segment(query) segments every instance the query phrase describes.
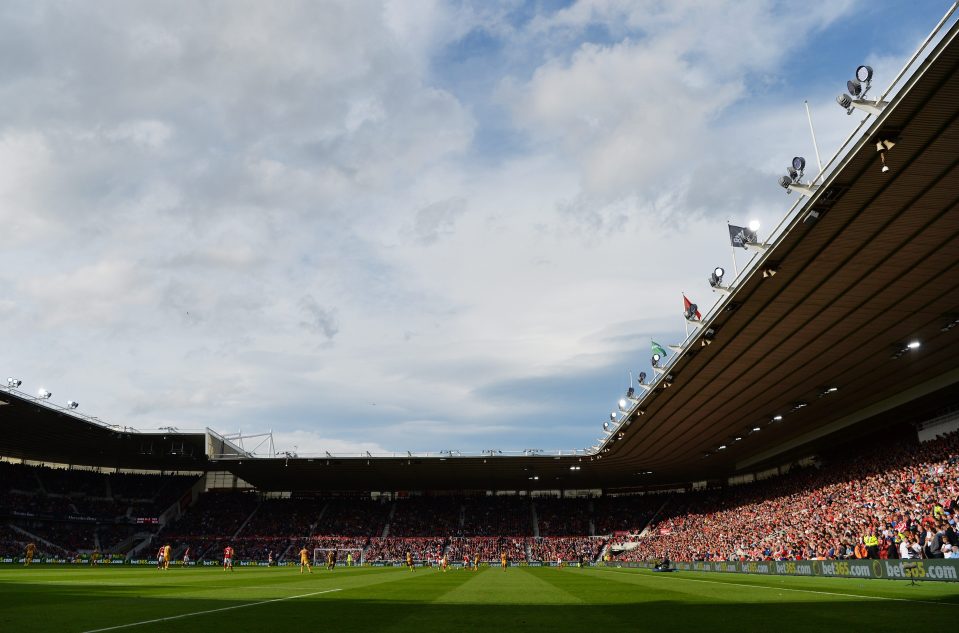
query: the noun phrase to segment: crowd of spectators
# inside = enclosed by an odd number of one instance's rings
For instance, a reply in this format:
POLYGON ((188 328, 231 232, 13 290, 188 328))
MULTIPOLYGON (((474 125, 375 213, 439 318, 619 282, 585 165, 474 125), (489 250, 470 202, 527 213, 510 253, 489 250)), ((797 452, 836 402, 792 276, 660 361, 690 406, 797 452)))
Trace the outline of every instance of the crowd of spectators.
POLYGON ((92 497, 108 497, 105 475, 94 471, 66 468, 37 468, 36 472, 39 476, 44 490, 49 494, 61 494, 65 495, 80 494, 92 497))
POLYGON ((94 550, 96 525, 92 523, 79 523, 55 521, 43 521, 33 519, 13 521, 13 524, 38 537, 37 545, 40 545, 39 538, 55 545, 64 552, 74 553, 84 550, 94 550))
MULTIPOLYGON (((794 469, 786 475, 749 484, 673 495, 633 495, 587 499, 516 496, 430 496, 383 500, 358 497, 265 499, 253 491, 209 491, 153 540, 173 545, 178 557, 189 546, 193 559, 219 559, 226 544, 234 546, 238 559, 259 560, 294 556, 302 547, 338 550, 338 560, 364 549, 366 561, 404 561, 408 550, 416 561, 437 560, 444 554, 457 564, 465 556, 496 564, 504 552, 510 561, 574 562, 599 558, 607 540, 589 534, 614 535, 611 549, 616 560, 648 560, 666 555, 673 560, 756 560, 913 557, 959 558, 956 522, 959 511, 959 432, 922 444, 908 437, 823 455, 821 466, 794 469)), ((66 553, 90 551, 98 545, 104 553, 132 545, 130 538, 140 528, 127 519, 165 495, 175 500, 195 482, 195 478, 96 473, 91 471, 44 468, 0 462, 0 517, 66 553), (96 521, 70 520, 76 516, 96 517, 96 521)), ((0 526, 0 554, 21 555, 26 536, 5 525, 0 526)))
POLYGON ((462 498, 457 496, 442 496, 440 497, 416 497, 405 499, 400 499, 395 502, 395 509, 389 523, 389 537, 409 537, 433 535, 459 535, 461 529, 460 522, 462 506, 462 498))
POLYGON ((26 465, 0 461, 0 481, 2 481, 4 489, 30 493, 40 491, 40 482, 37 473, 39 467, 26 466, 26 465))
POLYGON ((620 533, 640 533, 652 519, 656 511, 663 505, 667 498, 666 494, 648 494, 644 495, 623 495, 598 497, 593 499, 593 513, 595 524, 595 535, 610 535, 620 533))
POLYGON ((480 562, 491 563, 500 563, 501 555, 505 552, 509 561, 518 562, 527 560, 527 543, 530 539, 526 537, 488 536, 479 536, 475 537, 454 537, 449 539, 447 554, 448 560, 452 563, 460 563, 466 555, 472 562, 477 555, 480 562))
POLYGON ((461 533, 468 536, 532 536, 532 516, 528 496, 483 496, 481 497, 467 497, 464 501, 464 521, 461 533))
POLYGON ((535 505, 540 536, 555 536, 590 535, 590 507, 591 499, 583 498, 565 498, 539 497, 534 501, 535 505))
POLYGON ((362 536, 380 536, 386 524, 392 503, 378 500, 355 498, 337 498, 329 501, 320 519, 314 529, 314 534, 323 535, 362 536))
POLYGON ((256 493, 244 491, 214 491, 202 494, 195 504, 167 530, 166 534, 181 537, 219 537, 232 538, 260 503, 259 497, 256 493))
POLYGON ((576 562, 592 562, 599 556, 606 543, 607 539, 603 538, 566 536, 567 537, 542 537, 529 539, 530 560, 534 561, 571 563, 576 562))
POLYGON ((959 503, 959 435, 954 433, 923 444, 913 441, 885 442, 856 456, 839 453, 821 467, 793 471, 787 476, 731 488, 679 495, 652 527, 650 536, 638 540, 636 547, 618 557, 622 560, 648 560, 666 555, 673 560, 759 560, 865 558, 900 557, 904 555, 938 558, 957 556, 956 519, 959 503))
POLYGON ((126 523, 116 523, 114 524, 101 524, 97 526, 97 532, 100 550, 104 553, 115 552, 119 552, 118 546, 125 542, 138 531, 136 526, 126 523))
POLYGON ((372 537, 369 541, 364 560, 368 562, 377 561, 404 561, 408 551, 414 561, 436 561, 441 557, 445 549, 446 537, 433 537, 372 537))
POLYGON ((291 538, 301 538, 309 535, 325 504, 325 500, 308 498, 300 498, 294 499, 285 498, 265 500, 242 529, 240 536, 285 536, 291 538))

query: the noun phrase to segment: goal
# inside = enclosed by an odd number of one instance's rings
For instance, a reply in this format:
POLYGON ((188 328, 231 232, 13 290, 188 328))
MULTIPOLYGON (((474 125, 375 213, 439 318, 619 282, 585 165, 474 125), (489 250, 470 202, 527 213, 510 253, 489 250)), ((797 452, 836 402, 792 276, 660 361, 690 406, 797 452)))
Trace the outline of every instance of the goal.
POLYGON ((352 558, 352 564, 357 567, 360 563, 363 550, 360 548, 314 548, 313 555, 313 566, 324 567, 327 563, 327 557, 329 552, 335 552, 337 566, 346 566, 350 554, 352 558))

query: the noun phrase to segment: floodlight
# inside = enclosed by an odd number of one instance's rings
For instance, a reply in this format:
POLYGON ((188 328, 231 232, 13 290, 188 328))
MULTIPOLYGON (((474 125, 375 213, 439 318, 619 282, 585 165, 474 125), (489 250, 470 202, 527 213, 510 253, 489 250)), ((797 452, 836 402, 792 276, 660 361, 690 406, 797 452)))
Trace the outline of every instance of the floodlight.
POLYGON ((737 442, 742 440, 742 437, 740 436, 738 436, 734 438, 734 441, 738 441, 737 442))
POLYGON ((620 399, 618 403, 619 408, 621 412, 626 412, 627 410, 627 404, 628 404, 626 399, 620 399))
POLYGON ((654 368, 658 367, 659 363, 661 360, 661 355, 657 353, 654 353, 651 358, 651 363, 654 368))
POLYGON ((879 114, 888 103, 881 100, 867 100, 866 96, 870 89, 873 72, 871 67, 862 65, 857 68, 855 78, 846 82, 848 94, 841 94, 836 99, 837 103, 846 110, 847 114, 851 114, 855 109, 859 109, 869 114, 879 114))
POLYGON ((608 422, 604 422, 603 425, 603 430, 607 432, 609 432, 610 428, 610 423, 608 422))
POLYGON ((8 377, 7 382, 7 386, 10 388, 17 388, 22 384, 21 380, 10 377, 8 377))
POLYGON ((759 221, 757 220, 751 220, 748 225, 748 228, 754 233, 759 230, 760 226, 761 226, 759 221))
POLYGON ((627 390, 626 394, 626 398, 629 399, 633 399, 635 396, 635 390, 631 385, 627 390))
POLYGON ((645 384, 646 378, 647 376, 645 372, 640 372, 637 379, 638 384, 642 385, 645 384))
POLYGON ((69 408, 74 409, 78 408, 79 404, 78 402, 71 400, 66 403, 69 408))
POLYGON ((687 320, 694 320, 698 311, 698 306, 694 303, 690 303, 688 308, 685 310, 684 315, 687 320))
POLYGON ((772 421, 775 422, 777 422, 782 421, 783 417, 782 415, 776 415, 772 417, 772 421))
POLYGON ((915 341, 912 341, 907 344, 907 348, 911 349, 915 349, 919 348, 922 344, 917 340, 913 340, 915 341))
POLYGON ((704 333, 701 346, 705 346, 710 345, 714 338, 716 334, 716 330, 713 328, 708 328, 704 333))
POLYGON ((819 185, 803 184, 801 181, 806 163, 804 157, 800 156, 795 156, 787 168, 787 175, 779 177, 779 185, 789 193, 796 191, 803 195, 808 196, 813 194, 819 185))
POLYGON ((762 429, 761 428, 757 426, 752 428, 752 432, 758 432, 762 429))
POLYGON ((49 399, 52 395, 52 393, 41 387, 38 391, 38 397, 42 399, 49 399))
POLYGON ((728 447, 725 445, 720 445, 718 448, 718 450, 724 450, 728 447))
POLYGON ((716 267, 708 279, 710 286, 714 288, 721 287, 722 279, 724 275, 725 271, 722 267, 716 267))
POLYGON ((615 422, 616 420, 616 412, 611 412, 610 415, 610 420, 611 422, 615 422))

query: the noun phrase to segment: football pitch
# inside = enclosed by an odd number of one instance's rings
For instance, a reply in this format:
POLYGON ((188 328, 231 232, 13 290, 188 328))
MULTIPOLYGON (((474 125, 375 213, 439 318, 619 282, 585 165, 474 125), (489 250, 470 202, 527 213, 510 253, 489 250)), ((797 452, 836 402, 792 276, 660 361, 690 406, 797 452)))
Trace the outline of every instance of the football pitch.
POLYGON ((694 572, 658 574, 646 570, 607 568, 482 568, 479 572, 394 568, 316 569, 312 575, 300 575, 296 568, 238 568, 232 573, 216 568, 175 568, 162 572, 153 568, 19 567, 0 567, 0 631, 25 632, 188 631, 204 632, 357 631, 489 631, 538 630, 558 632, 705 630, 730 631, 917 630, 954 621, 959 614, 959 584, 926 582, 914 587, 903 581, 776 577, 694 572))

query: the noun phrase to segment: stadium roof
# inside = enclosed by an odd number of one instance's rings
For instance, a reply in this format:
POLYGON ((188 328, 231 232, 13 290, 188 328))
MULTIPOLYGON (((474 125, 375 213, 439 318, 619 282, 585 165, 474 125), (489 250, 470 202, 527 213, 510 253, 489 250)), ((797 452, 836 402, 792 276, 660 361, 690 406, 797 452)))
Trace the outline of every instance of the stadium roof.
POLYGON ((769 248, 708 316, 700 334, 710 328, 716 333, 710 345, 703 345, 698 335, 691 338, 623 423, 621 439, 614 435, 595 455, 509 456, 255 458, 247 456, 224 458, 204 444, 204 434, 142 434, 107 428, 8 393, 0 392, 0 419, 6 424, 0 454, 68 463, 174 468, 171 464, 207 464, 204 449, 211 455, 207 467, 229 469, 263 490, 344 490, 624 488, 666 485, 753 472, 814 450, 826 443, 870 433, 895 422, 920 421, 959 401, 959 327, 947 328, 959 318, 959 156, 959 58, 955 24, 903 83, 882 114, 869 118, 849 142, 848 150, 828 167, 816 193, 796 206, 769 248), (883 173, 875 144, 882 139, 896 142, 885 158, 891 170, 883 173), (192 454, 178 454, 169 442, 181 442, 192 454), (148 438, 160 453, 143 453, 148 438), (917 350, 906 347, 913 340, 922 344, 917 350))
POLYGON ((42 404, 38 400, 11 390, 2 390, 0 394, 0 455, 21 459, 72 465, 85 465, 148 470, 205 470, 207 466, 207 435, 203 433, 144 433, 127 428, 110 426, 74 413, 54 405, 42 404))

